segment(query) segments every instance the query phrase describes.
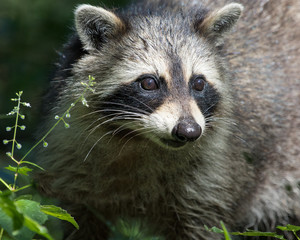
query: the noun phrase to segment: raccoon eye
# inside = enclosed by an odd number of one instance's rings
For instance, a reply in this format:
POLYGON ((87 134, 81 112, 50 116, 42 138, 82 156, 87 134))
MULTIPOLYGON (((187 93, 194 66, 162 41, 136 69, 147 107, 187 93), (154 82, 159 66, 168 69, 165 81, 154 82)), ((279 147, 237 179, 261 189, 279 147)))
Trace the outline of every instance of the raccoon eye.
POLYGON ((149 91, 158 89, 158 85, 156 79, 155 79, 152 77, 146 77, 142 79, 140 83, 142 88, 145 90, 148 90, 149 91))
POLYGON ((202 75, 198 75, 200 76, 196 76, 193 81, 192 86, 194 90, 198 91, 202 91, 204 89, 205 83, 205 77, 202 75))

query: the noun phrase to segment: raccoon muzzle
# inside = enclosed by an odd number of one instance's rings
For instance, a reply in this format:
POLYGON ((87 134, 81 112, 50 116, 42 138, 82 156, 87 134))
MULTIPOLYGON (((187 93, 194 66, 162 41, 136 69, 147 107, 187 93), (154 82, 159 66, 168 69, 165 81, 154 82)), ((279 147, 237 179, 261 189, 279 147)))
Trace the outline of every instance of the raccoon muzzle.
POLYGON ((185 120, 181 121, 174 127, 172 131, 172 135, 177 141, 182 142, 192 142, 196 140, 201 136, 202 130, 199 124, 197 123, 193 120, 185 120))
POLYGON ((171 133, 172 137, 172 139, 167 139, 161 138, 160 141, 165 145, 171 148, 177 149, 182 147, 186 145, 187 143, 196 141, 201 135, 202 133, 202 129, 200 125, 193 119, 191 118, 187 118, 189 119, 183 119, 178 122, 173 129, 171 133))

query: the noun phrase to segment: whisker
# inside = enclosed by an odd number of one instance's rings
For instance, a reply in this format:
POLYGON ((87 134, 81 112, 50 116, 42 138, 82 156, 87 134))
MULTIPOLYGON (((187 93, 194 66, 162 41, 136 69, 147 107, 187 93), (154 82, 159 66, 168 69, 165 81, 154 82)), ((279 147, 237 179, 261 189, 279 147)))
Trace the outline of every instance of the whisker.
POLYGON ((135 97, 131 95, 127 95, 127 96, 132 98, 136 100, 141 103, 149 109, 152 111, 150 112, 152 112, 155 110, 148 105, 135 97))
MULTIPOLYGON (((111 120, 110 118, 109 120, 107 120, 104 122, 99 124, 92 129, 91 130, 85 138, 85 140, 84 140, 82 145, 81 146, 82 150, 83 148, 86 143, 88 139, 96 130, 97 129, 104 123, 111 120)), ((87 128, 81 132, 81 136, 87 129, 87 128)), ((96 122, 95 120, 94 124, 96 122)), ((91 126, 90 124, 89 127, 91 126)))
MULTIPOLYGON (((136 107, 126 104, 114 102, 100 101, 101 104, 106 104, 120 106, 134 110, 135 110, 139 113, 141 113, 147 115, 151 112, 148 112, 142 109, 140 109, 136 107)), ((92 102, 96 102, 94 101, 89 101, 92 102)), ((149 109, 149 106, 148 107, 149 109)), ((151 110, 152 112, 152 109, 151 110)))
POLYGON ((120 109, 109 109, 105 108, 107 109, 101 109, 88 113, 77 118, 75 119, 81 119, 90 115, 98 113, 107 112, 125 112, 135 115, 141 116, 140 113, 131 112, 120 109))
POLYGON ((108 112, 112 111, 115 112, 105 116, 103 116, 99 118, 94 121, 82 131, 80 135, 81 135, 97 122, 100 121, 104 120, 106 118, 110 118, 106 120, 97 125, 90 130, 87 136, 86 136, 82 146, 84 146, 88 139, 91 135, 92 134, 103 125, 117 120, 131 120, 135 121, 140 119, 141 115, 142 114, 115 109, 101 109, 88 114, 86 114, 86 116, 89 115, 96 113, 103 112, 108 112))
MULTIPOLYGON (((82 136, 84 132, 88 130, 91 126, 97 122, 102 120, 111 116, 113 116, 118 117, 114 115, 116 114, 109 114, 111 115, 104 116, 100 118, 99 118, 94 121, 82 131, 81 130, 80 136, 82 136)), ((98 124, 97 126, 91 129, 89 134, 86 137, 83 144, 84 145, 88 138, 97 128, 101 126, 101 124, 98 124)), ((101 123, 105 123, 111 119, 112 119, 114 118, 110 118, 110 119, 103 122, 101 123)))
POLYGON ((102 135, 93 145, 90 149, 86 156, 85 157, 83 161, 85 162, 88 157, 89 156, 91 152, 100 141, 106 136, 112 133, 114 131, 111 131, 107 132, 108 133, 102 135))
POLYGON ((112 116, 116 116, 116 114, 111 114, 98 118, 92 122, 89 126, 84 129, 84 131, 85 131, 90 128, 93 124, 106 118, 108 118, 112 116))
MULTIPOLYGON (((126 104, 113 102, 102 101, 100 103, 113 105, 125 107, 137 111, 135 112, 130 112, 133 114, 140 114, 140 116, 145 115, 149 115, 150 113, 150 112, 140 109, 136 107, 131 106, 126 104)), ((148 108, 152 112, 155 110, 153 109, 145 103, 138 99, 132 96, 128 95, 130 97, 137 100, 138 101, 148 108)), ((98 112, 102 112, 103 110, 102 108, 101 110, 97 110, 98 112)), ((89 101, 92 102, 96 102, 96 101, 89 101)), ((121 111, 123 110, 119 110, 117 111, 121 111)), ((158 117, 160 117, 159 114, 158 117)), ((125 111, 124 109, 123 111, 125 111)))
POLYGON ((131 135, 131 134, 139 131, 145 129, 149 129, 145 127, 142 128, 136 129, 131 131, 123 136, 122 137, 120 140, 120 142, 129 135, 131 135))
POLYGON ((139 119, 137 118, 141 116, 137 114, 132 114, 131 112, 119 111, 115 111, 119 113, 120 114, 113 113, 99 118, 94 121, 87 127, 83 130, 83 132, 90 128, 93 124, 97 122, 102 120, 103 119, 113 116, 124 116, 123 120, 124 119, 125 120, 130 119, 127 117, 132 117, 132 120, 134 116, 136 120, 137 119, 139 119))
MULTIPOLYGON (((120 116, 116 116, 107 120, 103 122, 102 122, 96 126, 92 129, 91 129, 89 133, 86 137, 84 142, 85 144, 87 140, 91 134, 92 134, 99 128, 103 125, 107 123, 112 122, 116 120, 139 120, 139 119, 135 117, 125 116, 124 118, 124 115, 118 115, 120 116)), ((115 133, 115 130, 114 131, 115 133)))
POLYGON ((131 122, 127 122, 129 123, 126 123, 122 125, 115 130, 113 134, 113 136, 122 131, 126 125, 129 125, 133 123, 131 122))
MULTIPOLYGON (((248 145, 246 140, 239 136, 239 135, 231 133, 232 136, 244 143, 248 145)), ((210 126, 209 124, 209 126, 214 128, 223 130, 224 129, 220 126, 216 125, 212 125, 210 126)))
MULTIPOLYGON (((139 118, 135 118, 131 117, 131 119, 128 115, 128 117, 124 117, 123 115, 116 115, 118 116, 114 116, 114 117, 107 120, 103 122, 102 122, 90 130, 90 132, 88 136, 93 133, 96 129, 105 124, 116 120, 136 120, 139 118)), ((94 120, 94 123, 98 121, 97 119, 95 122, 94 120)))
POLYGON ((221 121, 232 125, 236 125, 235 121, 232 119, 228 117, 222 117, 214 116, 213 116, 206 117, 206 123, 213 122, 221 121))
MULTIPOLYGON (((136 137, 143 134, 148 133, 155 131, 154 129, 151 129, 147 131, 140 132, 136 134, 127 140, 123 145, 119 153, 119 157, 121 154, 121 153, 125 147, 126 144, 135 137, 136 137)), ((131 134, 133 133, 132 131, 131 134)), ((140 130, 139 128, 138 130, 140 130)))
POLYGON ((207 108, 203 113, 204 117, 205 115, 209 110, 217 105, 217 103, 214 103, 214 104, 207 108))

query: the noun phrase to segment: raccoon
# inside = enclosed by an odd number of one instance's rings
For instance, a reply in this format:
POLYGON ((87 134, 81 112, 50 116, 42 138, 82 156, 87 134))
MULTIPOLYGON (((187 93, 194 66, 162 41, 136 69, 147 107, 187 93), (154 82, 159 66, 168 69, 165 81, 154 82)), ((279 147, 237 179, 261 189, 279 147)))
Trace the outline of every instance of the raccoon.
POLYGON ((85 92, 89 107, 78 105, 71 112, 71 118, 67 120, 71 127, 66 131, 59 125, 47 139, 49 146, 46 150, 39 150, 38 157, 46 171, 36 175, 40 191, 48 196, 59 198, 79 223, 81 230, 67 229, 64 239, 108 239, 111 233, 106 221, 113 223, 121 218, 126 220, 141 219, 147 230, 166 239, 196 239, 211 240, 217 237, 204 230, 204 225, 217 227, 222 219, 230 230, 243 230, 247 228, 275 231, 276 224, 299 223, 300 211, 299 185, 300 181, 300 108, 300 80, 299 76, 300 52, 300 4, 298 0, 276 1, 250 1, 242 0, 235 2, 202 0, 147 0, 134 3, 125 9, 113 10, 87 5, 80 5, 75 12, 75 33, 65 48, 57 72, 47 96, 47 115, 42 128, 50 127, 56 121, 50 116, 61 115, 83 92, 85 87, 81 83, 91 76, 95 78, 94 92, 85 92))

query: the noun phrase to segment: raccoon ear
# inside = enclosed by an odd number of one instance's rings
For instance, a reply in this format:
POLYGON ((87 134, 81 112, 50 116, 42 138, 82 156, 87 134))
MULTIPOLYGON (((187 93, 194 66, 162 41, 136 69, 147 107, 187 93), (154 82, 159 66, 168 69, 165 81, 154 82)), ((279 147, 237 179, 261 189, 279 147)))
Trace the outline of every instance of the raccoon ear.
POLYGON ((241 4, 235 3, 231 3, 218 10, 214 11, 210 13, 198 24, 196 22, 196 28, 200 34, 202 34, 206 37, 207 37, 211 40, 217 45, 222 45, 224 36, 227 33, 234 27, 240 16, 243 10, 243 6, 241 4))
POLYGON ((78 7, 75 11, 75 21, 76 29, 78 33, 80 39, 84 45, 85 50, 100 49, 103 44, 109 41, 109 39, 114 37, 121 33, 125 26, 121 19, 113 13, 100 7, 95 7, 87 4, 83 4, 78 7))

